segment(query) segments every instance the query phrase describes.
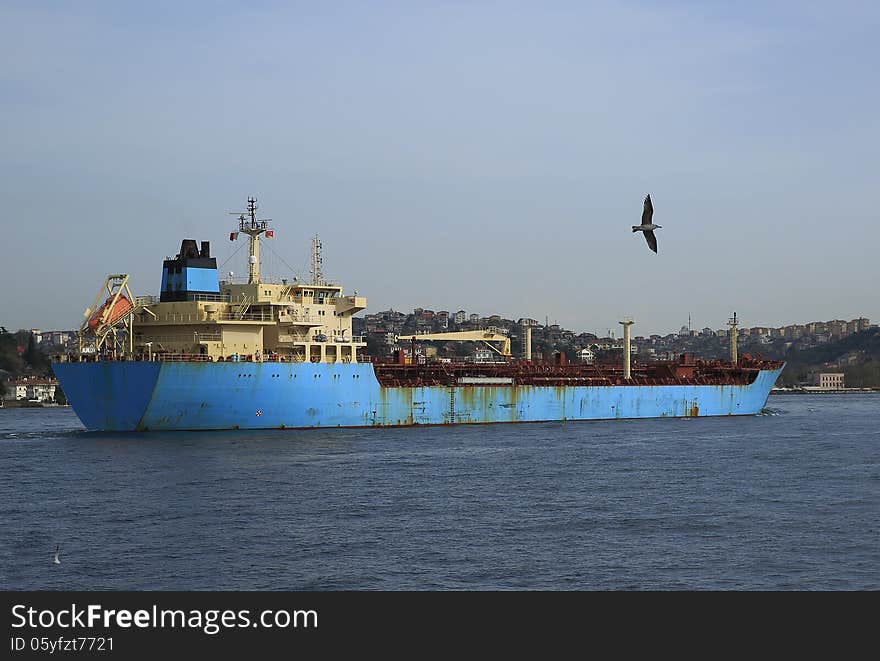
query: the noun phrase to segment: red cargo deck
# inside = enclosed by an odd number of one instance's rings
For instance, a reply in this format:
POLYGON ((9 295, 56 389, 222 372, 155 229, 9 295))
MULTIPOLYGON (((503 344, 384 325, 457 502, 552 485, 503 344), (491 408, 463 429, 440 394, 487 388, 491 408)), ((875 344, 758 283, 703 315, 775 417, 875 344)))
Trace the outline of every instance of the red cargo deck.
POLYGON ((374 362, 376 376, 383 387, 451 386, 462 385, 525 386, 651 386, 674 385, 750 385, 761 370, 779 369, 784 362, 755 359, 744 355, 736 364, 720 361, 694 361, 688 355, 676 362, 658 362, 632 365, 630 379, 624 379, 622 366, 548 363, 517 360, 501 363, 470 363, 430 362, 419 364, 405 364, 386 362, 374 362))

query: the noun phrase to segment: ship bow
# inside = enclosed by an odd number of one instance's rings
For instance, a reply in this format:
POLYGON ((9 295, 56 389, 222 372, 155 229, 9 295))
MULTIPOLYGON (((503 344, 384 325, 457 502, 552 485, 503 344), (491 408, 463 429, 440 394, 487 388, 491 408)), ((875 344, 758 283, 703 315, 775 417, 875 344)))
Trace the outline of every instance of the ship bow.
POLYGON ((128 431, 137 430, 151 399, 161 365, 156 362, 73 362, 69 363, 54 363, 53 368, 62 390, 76 413, 87 429, 95 431, 128 431))

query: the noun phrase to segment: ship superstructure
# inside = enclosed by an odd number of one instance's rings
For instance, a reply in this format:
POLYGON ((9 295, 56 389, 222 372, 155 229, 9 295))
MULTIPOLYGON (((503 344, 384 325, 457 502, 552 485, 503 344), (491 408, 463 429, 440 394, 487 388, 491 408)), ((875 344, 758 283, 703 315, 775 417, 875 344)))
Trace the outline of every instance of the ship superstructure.
MULTIPOLYGON (((326 282, 319 269, 313 268, 310 282, 300 282, 295 278, 278 282, 262 281, 260 265, 260 242, 275 236, 269 220, 256 218, 257 200, 249 197, 247 212, 239 214, 238 227, 228 235, 233 242, 245 236, 249 243, 247 282, 236 283, 232 276, 220 280, 215 257, 211 257, 209 241, 183 240, 178 255, 163 262, 161 289, 159 297, 139 297, 135 299, 131 353, 136 356, 157 356, 222 361, 272 360, 294 362, 357 362, 359 349, 365 346, 363 338, 352 334, 352 315, 366 307, 366 297, 344 294, 342 286, 326 282)), ((313 264, 320 264, 320 242, 313 245, 313 264)))

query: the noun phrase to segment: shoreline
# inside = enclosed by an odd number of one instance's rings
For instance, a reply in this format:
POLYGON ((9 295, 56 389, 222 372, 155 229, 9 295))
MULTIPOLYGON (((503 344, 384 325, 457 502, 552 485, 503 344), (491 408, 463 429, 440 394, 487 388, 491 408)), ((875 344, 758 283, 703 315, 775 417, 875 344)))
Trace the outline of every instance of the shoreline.
POLYGON ((4 401, 0 407, 0 409, 44 408, 54 408, 69 407, 69 404, 59 404, 51 403, 10 401, 4 401))
POLYGON ((816 394, 820 395, 833 394, 859 394, 880 393, 880 389, 874 388, 846 388, 848 389, 826 390, 781 389, 771 389, 770 394, 793 395, 812 395, 816 394))

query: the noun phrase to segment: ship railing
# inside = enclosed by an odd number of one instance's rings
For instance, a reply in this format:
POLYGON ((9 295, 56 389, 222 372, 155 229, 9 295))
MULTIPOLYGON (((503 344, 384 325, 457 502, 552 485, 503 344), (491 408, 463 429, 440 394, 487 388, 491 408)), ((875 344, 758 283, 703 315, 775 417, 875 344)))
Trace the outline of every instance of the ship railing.
POLYGON ((202 322, 206 320, 204 316, 200 314, 184 313, 165 313, 158 317, 157 321, 182 322, 202 322))
POLYGON ((364 341, 363 336, 349 336, 340 335, 336 336, 333 336, 333 341, 337 343, 363 343, 364 341))
MULTIPOLYGON (((156 321, 164 322, 187 323, 192 323, 209 322, 218 319, 222 320, 228 318, 235 320, 240 319, 238 315, 223 313, 215 316, 213 313, 166 313, 159 316, 156 321)), ((250 315, 245 315, 245 318, 250 315)), ((266 316, 269 317, 268 313, 266 316)))
POLYGON ((199 293, 187 294, 187 300, 194 301, 222 302, 231 303, 233 297, 227 294, 199 293))
POLYGON ((151 335, 149 336, 135 335, 135 344, 143 345, 151 341, 154 345, 163 343, 174 344, 194 343, 211 341, 218 342, 222 339, 220 332, 194 332, 194 333, 171 335, 151 335))
POLYGON ((282 323, 309 322, 317 322, 317 319, 311 315, 304 313, 292 313, 288 314, 280 314, 277 320, 282 323))
POLYGON ((266 313, 247 313, 243 314, 227 313, 217 313, 217 319, 221 321, 255 321, 270 322, 275 321, 271 312, 266 313))
POLYGON ((287 294, 287 295, 282 294, 281 301, 284 302, 291 302, 299 304, 322 304, 333 303, 338 300, 344 300, 349 302, 353 302, 353 297, 349 297, 333 295, 329 295, 321 297, 317 297, 287 294))
POLYGON ((74 355, 68 355, 65 360, 60 360, 57 362, 90 362, 94 363, 139 361, 144 362, 213 362, 213 357, 201 354, 177 353, 149 353, 145 351, 140 351, 132 355, 100 356, 83 354, 78 356, 74 355))
MULTIPOLYGON (((283 285, 291 287, 296 286, 308 286, 308 283, 294 282, 288 277, 260 275, 260 281, 262 284, 283 285)), ((231 277, 226 274, 218 280, 221 285, 238 284, 249 284, 249 275, 234 275, 231 277)), ((325 281, 321 286, 339 286, 337 282, 325 281)))
POLYGON ((308 343, 308 338, 304 336, 297 335, 291 334, 278 334, 278 342, 286 344, 298 343, 303 344, 308 343))
MULTIPOLYGON (((187 298, 183 301, 171 301, 174 302, 190 302, 194 301, 207 302, 239 303, 245 298, 241 295, 233 296, 229 294, 211 293, 187 293, 187 298)), ((135 297, 135 301, 136 305, 146 306, 159 304, 162 297, 154 295, 144 295, 135 297)))
POLYGON ((152 359, 159 362, 212 362, 213 358, 207 355, 178 353, 170 354, 165 353, 163 354, 153 354, 152 359))

